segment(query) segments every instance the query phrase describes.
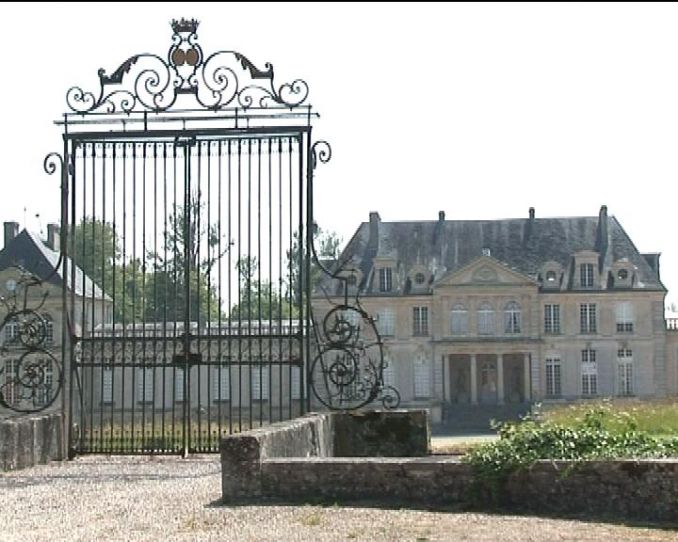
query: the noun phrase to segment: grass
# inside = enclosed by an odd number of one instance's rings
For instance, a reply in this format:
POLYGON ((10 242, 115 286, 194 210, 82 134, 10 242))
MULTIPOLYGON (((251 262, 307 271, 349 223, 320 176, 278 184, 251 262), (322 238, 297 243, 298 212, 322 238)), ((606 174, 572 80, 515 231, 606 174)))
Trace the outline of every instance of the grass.
MULTIPOLYGON (((183 427, 180 420, 175 424, 166 423, 163 433, 161 424, 157 420, 155 424, 146 423, 143 427, 141 423, 120 425, 118 422, 114 424, 112 430, 110 425, 105 422, 103 427, 88 428, 84 431, 83 440, 81 444, 85 451, 92 453, 131 453, 149 451, 162 452, 179 452, 183 445, 183 427)), ((191 447, 196 448, 200 451, 216 451, 219 447, 219 441, 224 436, 240 432, 240 425, 236 419, 229 428, 228 420, 222 420, 221 424, 213 421, 208 428, 206 421, 200 424, 192 423, 189 429, 191 447)), ((260 427, 259 421, 254 419, 251 428, 248 420, 242 419, 242 431, 260 427)))
POLYGON ((631 423, 635 429, 656 437, 673 437, 678 435, 678 400, 648 401, 643 401, 636 399, 602 399, 598 401, 593 401, 564 406, 550 406, 538 408, 537 419, 548 421, 570 427, 581 425, 587 412, 594 408, 599 414, 604 428, 612 433, 618 433, 628 428, 631 423))

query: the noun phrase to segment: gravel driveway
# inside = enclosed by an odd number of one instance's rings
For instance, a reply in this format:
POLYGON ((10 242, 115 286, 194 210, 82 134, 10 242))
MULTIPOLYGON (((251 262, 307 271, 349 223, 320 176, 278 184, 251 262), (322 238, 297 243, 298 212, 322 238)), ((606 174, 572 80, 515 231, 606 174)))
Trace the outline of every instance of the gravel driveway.
POLYGON ((10 473, 0 473, 0 541, 55 540, 239 540, 306 541, 374 540, 379 541, 472 540, 533 541, 556 540, 620 540, 631 541, 678 540, 678 531, 657 528, 636 528, 622 525, 518 516, 401 509, 384 509, 355 506, 220 506, 220 468, 217 456, 197 456, 187 460, 171 457, 126 457, 86 456, 70 462, 49 464, 10 473))

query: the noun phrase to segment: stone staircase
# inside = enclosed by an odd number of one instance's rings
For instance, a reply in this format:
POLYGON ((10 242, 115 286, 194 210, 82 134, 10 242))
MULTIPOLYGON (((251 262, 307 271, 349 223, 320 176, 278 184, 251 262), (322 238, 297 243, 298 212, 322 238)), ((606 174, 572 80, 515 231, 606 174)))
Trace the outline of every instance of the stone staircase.
POLYGON ((458 433, 491 432, 490 421, 518 421, 521 417, 530 412, 531 403, 515 403, 502 405, 491 405, 447 404, 443 406, 442 423, 433 428, 433 433, 458 433))

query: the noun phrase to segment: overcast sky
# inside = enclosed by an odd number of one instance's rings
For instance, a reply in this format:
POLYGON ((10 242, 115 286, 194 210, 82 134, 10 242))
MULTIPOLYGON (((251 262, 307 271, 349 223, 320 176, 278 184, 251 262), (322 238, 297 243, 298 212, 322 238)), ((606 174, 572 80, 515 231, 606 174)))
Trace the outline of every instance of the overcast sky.
POLYGON ((315 205, 317 222, 324 228, 337 231, 346 242, 370 211, 378 211, 383 220, 434 220, 443 209, 448 219, 487 219, 527 217, 530 205, 536 208, 536 216, 596 216, 603 203, 616 216, 641 252, 661 252, 662 280, 669 290, 667 302, 678 301, 678 243, 676 237, 678 159, 678 4, 242 4, 227 2, 210 4, 1 4, 0 13, 5 24, 0 100, 3 106, 0 152, 4 188, 0 206, 2 221, 17 220, 36 230, 59 218, 59 181, 42 173, 44 154, 62 147, 59 128, 51 122, 66 110, 65 91, 74 84, 96 92, 99 67, 110 73, 131 54, 148 51, 165 56, 170 44, 172 18, 198 18, 200 43, 206 53, 224 49, 240 51, 259 67, 271 61, 279 83, 303 77, 310 86, 309 100, 322 115, 313 128, 316 137, 331 141, 334 159, 317 172, 315 205))

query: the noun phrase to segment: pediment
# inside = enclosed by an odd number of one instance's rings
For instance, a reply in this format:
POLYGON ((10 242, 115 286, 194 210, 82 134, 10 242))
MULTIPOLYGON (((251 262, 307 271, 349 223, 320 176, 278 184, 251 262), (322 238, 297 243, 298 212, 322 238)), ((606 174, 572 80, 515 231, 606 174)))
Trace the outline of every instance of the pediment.
POLYGON ((451 272, 445 275, 436 283, 436 287, 452 285, 537 285, 536 281, 530 277, 522 273, 516 271, 510 268, 501 262, 489 256, 481 256, 465 266, 457 270, 451 272))

